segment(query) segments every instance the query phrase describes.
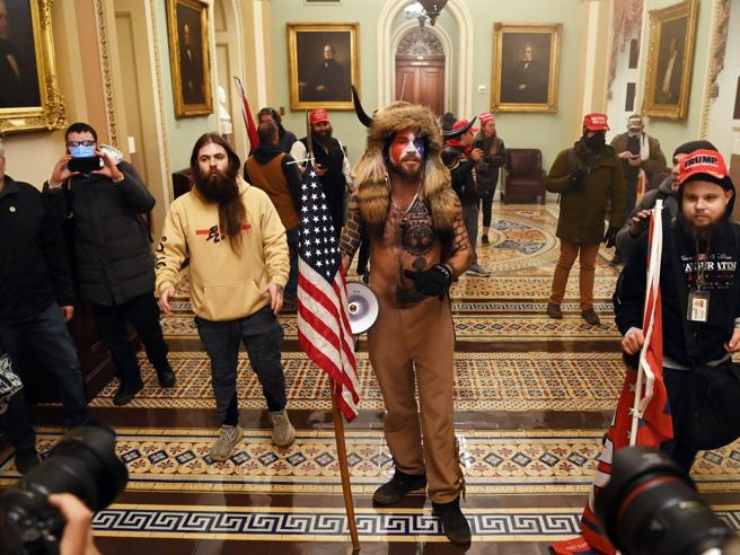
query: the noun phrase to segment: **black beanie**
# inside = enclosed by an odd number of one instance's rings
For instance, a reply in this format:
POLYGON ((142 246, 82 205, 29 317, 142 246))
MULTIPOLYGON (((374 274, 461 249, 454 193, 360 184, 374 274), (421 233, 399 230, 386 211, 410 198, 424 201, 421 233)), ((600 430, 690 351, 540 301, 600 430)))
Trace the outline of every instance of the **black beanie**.
POLYGON ((704 140, 697 140, 684 143, 680 145, 674 150, 673 154, 674 158, 677 154, 689 154, 696 150, 710 150, 717 151, 717 149, 711 142, 704 140))

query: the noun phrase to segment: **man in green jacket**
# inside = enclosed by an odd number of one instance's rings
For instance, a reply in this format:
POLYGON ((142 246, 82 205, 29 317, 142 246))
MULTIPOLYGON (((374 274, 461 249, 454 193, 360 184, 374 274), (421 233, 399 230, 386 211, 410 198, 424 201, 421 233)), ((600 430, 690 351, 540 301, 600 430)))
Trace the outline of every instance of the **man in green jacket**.
POLYGON ((600 243, 604 241, 608 247, 613 246, 617 232, 624 222, 626 194, 622 165, 613 148, 605 143, 605 132, 609 129, 606 114, 592 113, 584 117, 582 137, 574 146, 561 152, 556 159, 546 180, 547 191, 561 194, 557 236, 561 241, 561 252, 554 276, 551 295, 547 309, 548 317, 562 319, 561 304, 563 300, 569 273, 576 257, 580 255, 580 301, 583 318, 591 325, 600 325, 600 320, 593 307, 593 293, 595 274, 595 263, 600 243), (607 209, 609 210, 609 226, 605 235, 604 226, 607 209))

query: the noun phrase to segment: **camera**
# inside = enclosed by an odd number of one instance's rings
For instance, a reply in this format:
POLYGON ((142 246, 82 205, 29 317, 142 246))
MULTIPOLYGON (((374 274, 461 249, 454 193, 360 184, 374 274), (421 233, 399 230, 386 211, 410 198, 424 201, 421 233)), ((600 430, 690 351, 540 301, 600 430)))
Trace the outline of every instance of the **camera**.
POLYGON ((59 512, 47 503, 48 495, 56 493, 69 493, 76 496, 93 511, 104 509, 122 492, 128 481, 128 470, 115 453, 115 432, 109 428, 98 425, 86 425, 71 430, 53 450, 50 456, 24 476, 21 480, 0 494, 0 553, 16 555, 58 553, 58 543, 63 531, 65 523, 59 512))
POLYGON ((67 166, 70 171, 84 173, 90 173, 90 172, 102 169, 104 164, 102 158, 98 156, 94 156, 92 157, 87 157, 71 158, 68 163, 67 166))
POLYGON ((699 496, 694 483, 668 456, 654 449, 638 447, 620 449, 614 456, 611 479, 595 498, 595 510, 612 544, 627 555, 740 555, 740 545, 736 536, 699 496))

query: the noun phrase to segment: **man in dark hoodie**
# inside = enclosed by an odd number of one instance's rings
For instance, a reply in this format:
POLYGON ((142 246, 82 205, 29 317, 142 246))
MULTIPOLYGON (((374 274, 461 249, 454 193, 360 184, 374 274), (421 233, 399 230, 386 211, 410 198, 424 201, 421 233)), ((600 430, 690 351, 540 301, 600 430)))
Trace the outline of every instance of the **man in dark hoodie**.
POLYGON ((299 217, 301 205, 301 175, 292 157, 282 151, 279 145, 279 131, 275 123, 268 121, 258 126, 258 136, 260 145, 247 160, 244 167, 245 179, 253 185, 267 193, 276 209, 285 228, 290 254, 290 270, 289 279, 285 289, 285 295, 290 298, 295 297, 297 288, 297 271, 299 239, 298 235, 299 217))
POLYGON ((629 257, 633 249, 639 242, 641 234, 647 227, 648 219, 657 199, 663 200, 664 209, 669 211, 671 221, 675 220, 678 210, 678 205, 674 194, 678 189, 678 178, 680 163, 689 153, 700 149, 717 150, 711 142, 703 140, 686 142, 676 148, 673 154, 673 162, 672 173, 662 181, 658 188, 648 191, 629 215, 627 220, 616 236, 616 243, 617 249, 622 255, 625 261, 629 257))
POLYGON ((274 108, 266 107, 260 110, 258 114, 258 125, 272 121, 278 128, 278 146, 282 152, 289 153, 293 145, 298 140, 295 134, 285 129, 282 123, 282 119, 279 113, 274 108))
MULTIPOLYGON (((673 439, 661 446, 684 470, 689 471, 699 450, 719 448, 735 440, 740 434, 740 371, 731 359, 731 354, 740 351, 740 276, 737 271, 740 254, 740 226, 729 221, 735 199, 735 190, 721 155, 716 150, 700 149, 686 155, 680 164, 677 197, 679 210, 673 221, 669 210, 662 212, 663 238, 660 283, 663 333, 663 371, 673 428, 673 439)), ((647 254, 649 250, 647 234, 643 234, 622 272, 614 298, 616 322, 623 336, 622 346, 629 363, 634 363, 645 341, 642 328, 646 283, 647 254)))

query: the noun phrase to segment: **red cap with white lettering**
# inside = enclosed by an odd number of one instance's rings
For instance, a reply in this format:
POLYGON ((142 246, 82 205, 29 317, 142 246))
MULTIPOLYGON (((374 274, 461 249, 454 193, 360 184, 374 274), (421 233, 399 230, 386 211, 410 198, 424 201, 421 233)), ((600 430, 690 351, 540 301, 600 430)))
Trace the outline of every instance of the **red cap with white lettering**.
POLYGON ((728 176, 725 162, 721 154, 715 150, 699 149, 690 153, 680 161, 678 183, 683 184, 688 181, 700 179, 713 182, 726 189, 733 189, 732 182, 728 176))

